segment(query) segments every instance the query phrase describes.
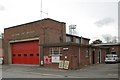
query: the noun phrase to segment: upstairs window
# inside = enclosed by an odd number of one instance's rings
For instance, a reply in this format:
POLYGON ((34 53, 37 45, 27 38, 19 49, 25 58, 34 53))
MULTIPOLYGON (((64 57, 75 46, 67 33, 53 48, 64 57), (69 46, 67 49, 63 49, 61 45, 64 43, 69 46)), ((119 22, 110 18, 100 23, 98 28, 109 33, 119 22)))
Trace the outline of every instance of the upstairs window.
POLYGON ((85 57, 88 58, 89 56, 89 49, 86 49, 85 52, 85 57))
POLYGON ((76 43, 80 43, 80 39, 78 38, 76 38, 76 43))
POLYGON ((67 36, 66 38, 66 42, 71 42, 71 38, 67 36))

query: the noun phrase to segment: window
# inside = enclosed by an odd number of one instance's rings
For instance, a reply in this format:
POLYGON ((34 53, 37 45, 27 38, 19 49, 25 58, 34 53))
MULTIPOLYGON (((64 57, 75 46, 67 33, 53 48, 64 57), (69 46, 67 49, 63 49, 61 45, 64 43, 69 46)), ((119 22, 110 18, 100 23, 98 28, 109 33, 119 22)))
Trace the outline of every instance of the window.
POLYGON ((62 53, 62 47, 53 47, 48 49, 51 50, 49 52, 49 56, 51 56, 51 59, 52 63, 59 63, 60 61, 60 57, 62 53))
POLYGON ((30 54, 30 56, 35 56, 32 54, 30 54))
POLYGON ((24 56, 27 56, 27 54, 24 54, 24 56))
POLYGON ((80 42, 79 38, 76 38, 76 43, 80 43, 80 42))
POLYGON ((111 52, 111 54, 116 54, 116 52, 111 52))
POLYGON ((18 54, 18 56, 21 56, 21 54, 18 54))
POLYGON ((89 49, 86 49, 85 52, 85 56, 86 58, 89 57, 89 49))
POLYGON ((67 36, 66 38, 66 42, 71 42, 71 38, 67 36))
POLYGON ((58 54, 60 55, 62 51, 62 48, 60 47, 53 47, 55 48, 50 48, 49 51, 49 55, 53 55, 58 54))
POLYGON ((73 41, 74 43, 73 37, 70 37, 72 43, 73 41))
POLYGON ((36 55, 39 56, 38 52, 36 55))
POLYGON ((16 56, 14 53, 12 56, 16 56))

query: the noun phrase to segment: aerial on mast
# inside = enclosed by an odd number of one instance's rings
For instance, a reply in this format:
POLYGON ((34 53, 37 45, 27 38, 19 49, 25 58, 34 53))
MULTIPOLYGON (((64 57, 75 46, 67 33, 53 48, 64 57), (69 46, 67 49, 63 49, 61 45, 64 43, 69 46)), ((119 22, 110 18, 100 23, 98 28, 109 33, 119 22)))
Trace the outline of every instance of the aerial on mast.
POLYGON ((43 8, 43 4, 42 0, 41 1, 41 12, 40 10, 41 14, 41 20, 43 17, 43 13, 47 15, 48 18, 48 12, 44 12, 42 8, 43 8))

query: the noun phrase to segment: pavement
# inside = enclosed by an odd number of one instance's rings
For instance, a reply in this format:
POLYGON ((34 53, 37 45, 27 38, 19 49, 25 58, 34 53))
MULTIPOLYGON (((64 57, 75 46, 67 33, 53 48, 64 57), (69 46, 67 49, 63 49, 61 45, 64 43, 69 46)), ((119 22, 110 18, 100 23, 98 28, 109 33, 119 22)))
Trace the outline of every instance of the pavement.
POLYGON ((75 70, 68 70, 54 69, 41 67, 34 65, 3 65, 2 68, 2 77, 7 78, 22 78, 20 77, 25 78, 118 78, 118 64, 95 64, 97 65, 87 66, 81 69, 75 70))

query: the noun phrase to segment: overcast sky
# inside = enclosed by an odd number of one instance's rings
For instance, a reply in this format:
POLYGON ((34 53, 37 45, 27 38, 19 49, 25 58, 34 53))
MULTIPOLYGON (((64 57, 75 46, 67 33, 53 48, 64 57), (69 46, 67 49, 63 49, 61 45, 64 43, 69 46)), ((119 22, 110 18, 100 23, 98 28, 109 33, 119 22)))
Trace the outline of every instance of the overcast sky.
MULTIPOLYGON (((67 33, 69 33, 69 25, 73 24, 76 25, 76 35, 85 37, 91 39, 91 41, 98 39, 100 39, 104 41, 104 36, 109 36, 111 37, 118 36, 118 1, 120 0, 42 0, 42 10, 47 13, 49 14, 44 14, 43 13, 42 18, 49 18, 63 22, 65 22, 66 23, 67 33)), ((40 15, 41 7, 41 0, 0 0, 0 32, 4 32, 4 28, 5 28, 17 25, 34 21, 42 19, 41 18, 41 13, 40 15)))

